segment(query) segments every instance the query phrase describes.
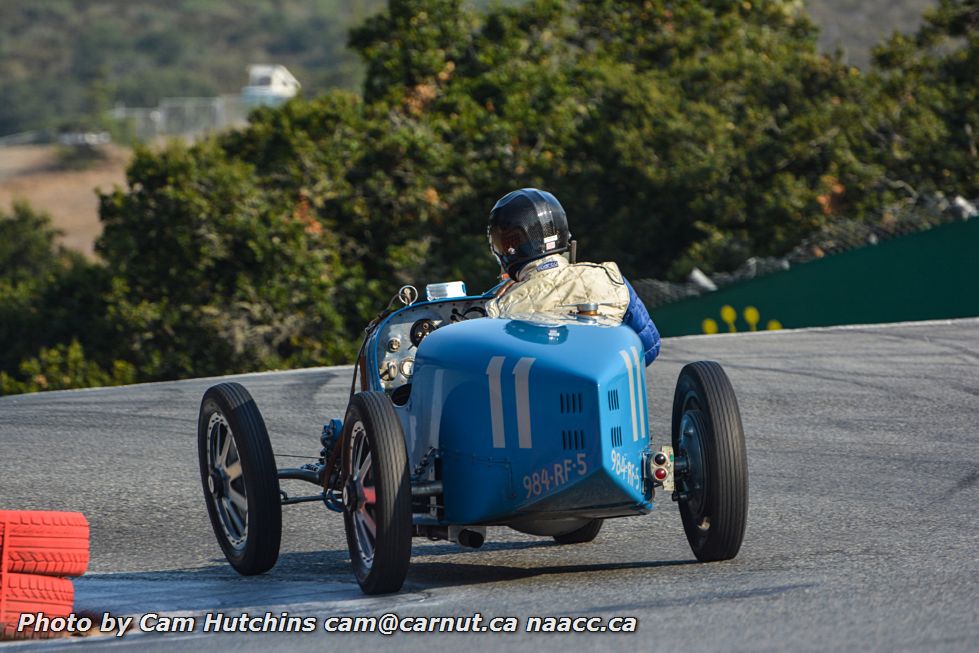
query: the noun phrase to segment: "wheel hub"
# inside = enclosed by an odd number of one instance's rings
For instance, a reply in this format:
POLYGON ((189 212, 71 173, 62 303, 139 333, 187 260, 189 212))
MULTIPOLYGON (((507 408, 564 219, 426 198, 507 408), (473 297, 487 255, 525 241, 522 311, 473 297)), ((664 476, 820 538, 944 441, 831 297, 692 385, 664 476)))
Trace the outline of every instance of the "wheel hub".
POLYGON ((366 499, 362 484, 350 478, 344 486, 342 494, 343 505, 351 512, 355 512, 365 505, 366 499))
POLYGON ((680 462, 677 467, 682 492, 692 512, 698 514, 702 512, 705 486, 705 463, 699 415, 691 411, 684 414, 681 422, 679 439, 680 451, 678 457, 680 462))
POLYGON ((355 496, 355 493, 351 491, 352 481, 348 481, 344 486, 342 492, 342 499, 344 507, 349 511, 353 511, 357 508, 352 503, 355 496))
POLYGON ((212 469, 208 476, 208 488, 211 494, 218 498, 222 498, 225 494, 225 484, 223 476, 220 471, 216 469, 212 469))

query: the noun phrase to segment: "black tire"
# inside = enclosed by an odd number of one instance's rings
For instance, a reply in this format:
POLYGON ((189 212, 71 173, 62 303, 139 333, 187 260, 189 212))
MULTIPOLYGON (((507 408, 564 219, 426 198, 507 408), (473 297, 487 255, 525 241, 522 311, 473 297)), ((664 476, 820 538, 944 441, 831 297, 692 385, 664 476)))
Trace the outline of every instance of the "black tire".
POLYGON ((605 520, 601 519, 592 519, 583 526, 568 533, 552 536, 557 543, 561 545, 587 543, 593 541, 599 533, 605 520))
POLYGON ((680 461, 686 461, 688 468, 686 475, 678 468, 676 489, 680 496, 679 509, 687 539, 696 558, 703 562, 731 559, 737 555, 742 542, 746 525, 748 496, 748 478, 746 450, 741 419, 735 394, 728 377, 719 364, 712 361, 700 361, 686 365, 681 371, 674 396, 672 419, 672 444, 680 461))
POLYGON ((380 392, 362 392, 351 398, 344 421, 343 475, 344 479, 344 518, 348 547, 355 576, 363 592, 370 595, 396 592, 402 587, 410 563, 412 526, 410 481, 405 443, 401 425, 387 396, 380 392))
POLYGON ((229 563, 242 575, 263 574, 275 565, 279 551, 281 535, 281 500, 275 460, 264 421, 253 399, 244 387, 237 383, 222 383, 208 389, 203 396, 198 425, 198 450, 202 484, 210 520, 216 537, 229 563))

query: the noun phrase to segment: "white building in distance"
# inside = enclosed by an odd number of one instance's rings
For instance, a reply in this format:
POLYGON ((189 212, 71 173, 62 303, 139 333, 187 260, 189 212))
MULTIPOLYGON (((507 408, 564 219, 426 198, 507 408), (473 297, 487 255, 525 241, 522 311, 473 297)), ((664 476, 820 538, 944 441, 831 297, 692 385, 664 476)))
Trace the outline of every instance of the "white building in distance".
POLYGON ((248 85, 242 88, 241 95, 242 100, 246 107, 251 108, 258 106, 279 106, 297 94, 301 86, 297 79, 283 65, 253 64, 248 67, 249 79, 248 85))

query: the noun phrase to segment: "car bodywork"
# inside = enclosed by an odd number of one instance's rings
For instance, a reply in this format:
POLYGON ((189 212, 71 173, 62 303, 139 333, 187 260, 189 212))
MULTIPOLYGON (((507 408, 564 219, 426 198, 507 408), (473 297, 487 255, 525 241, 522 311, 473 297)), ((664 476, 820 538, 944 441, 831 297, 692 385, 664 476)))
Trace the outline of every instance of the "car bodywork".
POLYGON ((550 534, 578 526, 582 520, 647 513, 652 507, 653 483, 644 474, 644 459, 651 453, 646 405, 646 387, 641 344, 633 330, 597 316, 522 316, 518 318, 484 318, 481 306, 486 297, 465 298, 413 303, 385 317, 366 342, 367 388, 391 393, 405 436, 413 486, 440 482, 442 493, 416 505, 414 520, 419 525, 472 525, 507 524, 528 532, 550 534), (426 321, 432 325, 420 341, 411 334, 423 332, 426 321))

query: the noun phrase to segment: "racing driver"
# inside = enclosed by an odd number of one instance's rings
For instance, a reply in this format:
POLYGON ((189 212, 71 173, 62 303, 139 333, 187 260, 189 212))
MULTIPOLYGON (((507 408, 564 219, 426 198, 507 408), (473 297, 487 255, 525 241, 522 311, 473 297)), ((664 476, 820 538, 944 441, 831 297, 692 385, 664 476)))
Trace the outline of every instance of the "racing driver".
POLYGON ((636 331, 643 345, 646 365, 652 364, 660 349, 660 336, 643 303, 631 285, 623 276, 614 262, 598 263, 572 263, 562 254, 570 248, 571 236, 565 211, 559 202, 551 193, 533 188, 525 188, 508 193, 497 202, 490 213, 488 232, 490 248, 510 280, 486 306, 488 316, 493 317, 540 313, 567 315, 571 306, 587 303, 597 304, 599 314, 622 322, 636 331))

